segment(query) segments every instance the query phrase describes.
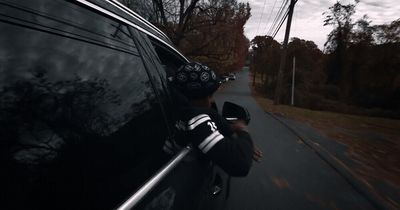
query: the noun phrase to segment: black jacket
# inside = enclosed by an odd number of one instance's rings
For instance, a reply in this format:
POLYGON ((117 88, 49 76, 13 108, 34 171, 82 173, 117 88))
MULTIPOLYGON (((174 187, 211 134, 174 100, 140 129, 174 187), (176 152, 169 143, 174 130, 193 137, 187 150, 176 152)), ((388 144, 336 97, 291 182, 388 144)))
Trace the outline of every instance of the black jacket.
POLYGON ((246 176, 251 168, 253 151, 253 143, 249 134, 244 131, 236 132, 236 136, 234 138, 234 133, 230 127, 229 123, 213 109, 209 108, 189 107, 181 108, 180 115, 180 119, 179 123, 186 126, 178 126, 182 135, 180 135, 181 140, 192 143, 193 145, 223 169, 231 176, 246 176))
POLYGON ((167 142, 164 146, 164 151, 172 151, 173 145, 185 146, 190 143, 197 149, 198 149, 203 153, 211 160, 222 168, 231 176, 246 176, 251 168, 253 151, 253 143, 249 134, 244 131, 236 132, 236 136, 229 124, 222 116, 218 114, 217 110, 212 108, 204 108, 191 106, 185 97, 172 88, 171 92, 173 96, 176 110, 176 121, 175 126, 177 130, 176 142, 167 142))

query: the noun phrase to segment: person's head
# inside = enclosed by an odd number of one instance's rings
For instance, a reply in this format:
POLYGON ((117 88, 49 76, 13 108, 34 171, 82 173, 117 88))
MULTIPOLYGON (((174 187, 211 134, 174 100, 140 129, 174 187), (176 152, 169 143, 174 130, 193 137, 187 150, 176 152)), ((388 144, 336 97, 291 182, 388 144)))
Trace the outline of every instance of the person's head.
POLYGON ((203 106, 210 106, 213 101, 212 97, 214 93, 219 87, 221 83, 218 77, 215 72, 208 67, 202 64, 195 62, 182 65, 177 71, 174 76, 173 81, 174 86, 184 95, 189 99, 191 103, 196 105, 203 106))

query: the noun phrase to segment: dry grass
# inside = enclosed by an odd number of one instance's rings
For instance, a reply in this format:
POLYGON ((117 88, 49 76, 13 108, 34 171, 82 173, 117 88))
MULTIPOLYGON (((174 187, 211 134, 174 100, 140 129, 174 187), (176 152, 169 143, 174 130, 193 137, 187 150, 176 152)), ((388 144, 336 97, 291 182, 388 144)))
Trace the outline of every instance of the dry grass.
POLYGON ((274 105, 273 101, 261 96, 253 90, 254 97, 261 106, 267 111, 273 113, 282 115, 288 118, 303 122, 315 128, 325 135, 332 139, 336 140, 348 146, 348 156, 357 163, 358 167, 354 169, 357 174, 361 176, 367 181, 372 183, 378 180, 384 180, 391 185, 400 188, 400 120, 387 119, 381 118, 360 116, 322 111, 317 111, 284 105, 274 105))

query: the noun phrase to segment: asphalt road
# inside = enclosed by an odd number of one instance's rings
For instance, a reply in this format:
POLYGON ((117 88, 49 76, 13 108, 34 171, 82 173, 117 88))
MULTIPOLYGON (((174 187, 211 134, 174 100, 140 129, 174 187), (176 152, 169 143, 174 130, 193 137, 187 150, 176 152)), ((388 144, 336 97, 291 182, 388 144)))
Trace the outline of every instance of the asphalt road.
POLYGON ((249 86, 249 78, 247 69, 237 74, 237 80, 226 82, 222 90, 217 93, 216 100, 219 108, 224 101, 230 101, 246 107, 249 111, 251 115, 251 121, 249 127, 253 140, 258 147, 263 151, 264 157, 260 163, 254 163, 250 174, 244 178, 232 178, 230 194, 225 209, 232 210, 294 209, 374 209, 367 199, 354 190, 352 186, 336 171, 316 154, 311 148, 307 146, 294 134, 290 130, 266 113, 261 108, 252 97, 249 86))

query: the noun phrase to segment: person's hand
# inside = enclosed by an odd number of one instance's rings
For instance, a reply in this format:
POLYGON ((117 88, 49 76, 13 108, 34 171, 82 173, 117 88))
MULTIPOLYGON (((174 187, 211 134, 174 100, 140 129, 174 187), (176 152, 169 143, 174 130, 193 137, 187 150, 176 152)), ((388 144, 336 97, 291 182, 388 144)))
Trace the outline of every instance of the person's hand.
POLYGON ((244 131, 248 132, 248 128, 244 120, 239 120, 241 119, 233 121, 230 124, 233 131, 236 132, 240 131, 244 131))
POLYGON ((253 152, 253 160, 257 162, 260 162, 263 156, 263 154, 261 150, 257 147, 254 147, 253 152))

